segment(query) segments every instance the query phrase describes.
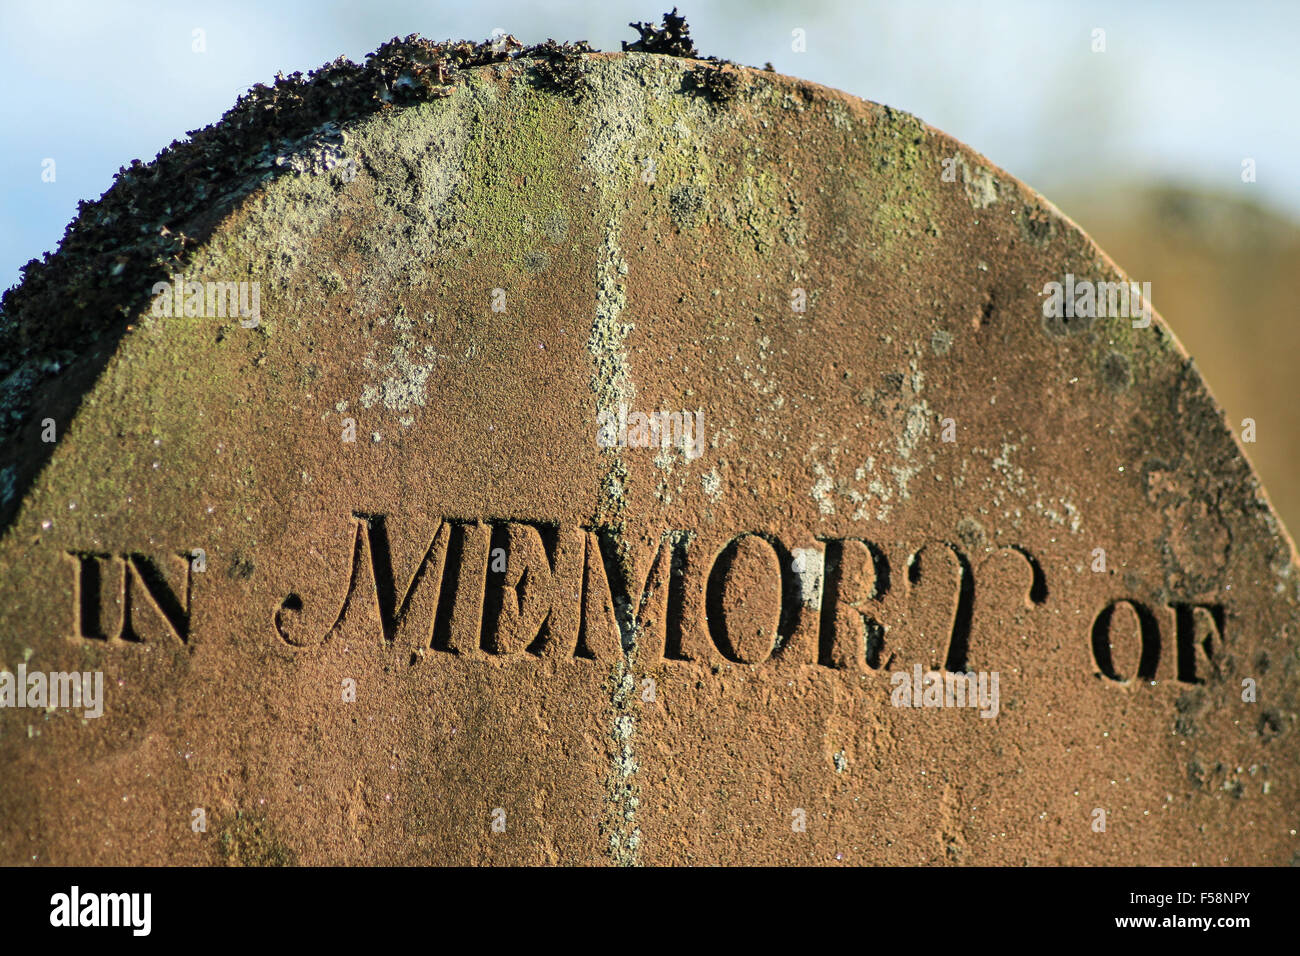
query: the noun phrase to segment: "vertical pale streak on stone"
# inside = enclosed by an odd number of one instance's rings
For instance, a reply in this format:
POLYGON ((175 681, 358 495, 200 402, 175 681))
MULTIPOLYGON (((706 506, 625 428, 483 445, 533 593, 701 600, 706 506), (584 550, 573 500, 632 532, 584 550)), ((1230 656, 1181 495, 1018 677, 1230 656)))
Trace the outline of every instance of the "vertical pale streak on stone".
MULTIPOLYGON (((626 303, 625 276, 629 270, 620 246, 621 215, 628 202, 627 191, 638 183, 631 150, 644 125, 643 95, 626 71, 618 70, 609 97, 595 97, 594 114, 584 159, 596 176, 602 212, 607 216, 603 239, 595 261, 596 297, 593 321, 587 345, 593 364, 591 383, 595 406, 591 430, 594 439, 596 424, 602 415, 618 419, 621 405, 631 407, 636 395, 627 360, 626 344, 634 326, 622 318, 626 303)), ((636 810, 639 803, 634 746, 637 720, 632 708, 636 651, 635 630, 635 607, 619 621, 623 656, 615 663, 610 676, 610 727, 613 758, 606 779, 606 821, 611 861, 620 866, 635 866, 642 835, 636 825, 636 810)), ((597 523, 613 529, 620 563, 628 570, 624 493, 627 470, 621 446, 614 445, 604 450, 609 462, 597 503, 597 523)))

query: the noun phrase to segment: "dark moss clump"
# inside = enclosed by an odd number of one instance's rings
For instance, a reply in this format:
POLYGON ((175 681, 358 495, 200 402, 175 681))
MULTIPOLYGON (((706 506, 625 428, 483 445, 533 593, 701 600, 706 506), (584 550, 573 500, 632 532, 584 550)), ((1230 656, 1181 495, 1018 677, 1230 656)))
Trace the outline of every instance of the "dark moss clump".
POLYGON ((622 49, 626 52, 640 52, 703 60, 709 65, 691 70, 683 79, 682 92, 695 95, 715 104, 724 104, 733 98, 741 89, 741 72, 731 61, 714 57, 704 57, 696 48, 690 36, 690 29, 684 17, 679 15, 675 6, 671 13, 665 13, 661 25, 634 22, 629 24, 640 33, 640 39, 631 43, 623 42, 622 49))
POLYGON ((714 104, 724 104, 733 98, 741 87, 741 74, 729 61, 717 60, 712 65, 691 70, 683 80, 683 91, 700 96, 714 104))
POLYGON ((544 43, 533 46, 524 51, 525 56, 536 58, 538 62, 532 80, 539 89, 570 97, 579 102, 585 97, 587 89, 584 79, 581 63, 584 56, 594 51, 586 41, 571 43, 558 43, 550 38, 544 43))
POLYGON ((671 13, 665 13, 661 25, 634 22, 629 24, 640 33, 640 39, 632 43, 622 42, 624 52, 639 52, 705 60, 711 65, 690 71, 683 81, 683 92, 700 96, 714 103, 725 103, 739 91, 741 83, 740 73, 730 61, 712 57, 702 57, 690 37, 690 29, 685 18, 679 15, 675 6, 671 13))
POLYGON ((641 35, 638 40, 631 43, 624 41, 621 48, 626 52, 654 53, 672 56, 693 58, 699 55, 689 34, 691 30, 684 17, 678 15, 675 6, 671 13, 664 14, 662 23, 658 25, 636 22, 629 23, 641 35))

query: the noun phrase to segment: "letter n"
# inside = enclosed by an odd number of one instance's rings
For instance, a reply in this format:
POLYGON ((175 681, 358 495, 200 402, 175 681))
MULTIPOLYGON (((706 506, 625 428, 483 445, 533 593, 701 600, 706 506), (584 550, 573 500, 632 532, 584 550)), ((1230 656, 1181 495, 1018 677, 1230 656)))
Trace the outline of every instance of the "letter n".
POLYGON ((181 569, 179 587, 174 589, 166 580, 159 566, 142 554, 123 554, 126 572, 123 640, 139 642, 160 635, 156 625, 161 625, 183 643, 188 643, 190 629, 192 574, 189 553, 171 556, 173 562, 178 561, 181 569))

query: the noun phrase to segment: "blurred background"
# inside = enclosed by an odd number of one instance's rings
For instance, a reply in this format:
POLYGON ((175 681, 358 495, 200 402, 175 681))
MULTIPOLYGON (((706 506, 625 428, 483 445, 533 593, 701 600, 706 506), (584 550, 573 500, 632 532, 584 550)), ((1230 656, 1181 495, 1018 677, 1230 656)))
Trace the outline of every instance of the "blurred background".
MULTIPOLYGON (((1239 434, 1243 417, 1256 420, 1258 443, 1246 447, 1288 528, 1300 531, 1300 378, 1291 367, 1300 352, 1300 121, 1300 2, 1232 2, 859 2, 855 0, 687 0, 679 5, 703 54, 776 69, 907 111, 962 140, 1041 192, 1076 221, 1136 280, 1152 282, 1152 299, 1201 368, 1239 434)), ((21 265, 55 247, 81 199, 99 198, 118 169, 134 158, 148 159, 187 131, 212 123, 253 83, 270 81, 276 72, 308 71, 342 54, 357 60, 393 35, 482 40, 498 27, 525 42, 585 39, 603 50, 637 38, 628 21, 660 19, 664 0, 549 0, 544 4, 407 0, 248 2, 0 0, 0 288, 16 283, 21 265)))

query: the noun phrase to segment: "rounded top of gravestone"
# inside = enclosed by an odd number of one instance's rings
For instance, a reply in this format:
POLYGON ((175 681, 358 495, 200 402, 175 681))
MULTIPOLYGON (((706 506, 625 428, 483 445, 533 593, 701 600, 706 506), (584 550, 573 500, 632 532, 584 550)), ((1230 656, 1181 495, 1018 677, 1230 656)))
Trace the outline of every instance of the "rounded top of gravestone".
MULTIPOLYGON (((1295 556, 1229 426, 1137 278, 1126 276, 1052 205, 960 143, 907 114, 765 70, 691 57, 685 25, 669 19, 621 54, 563 45, 388 43, 360 65, 342 61, 253 90, 219 123, 128 171, 4 301, 7 533, 1 543, 0 655, 10 664, 26 650, 48 670, 104 669, 112 679, 103 717, 35 740, 0 734, 29 783, 0 789, 0 845, 90 862, 325 861, 816 862, 849 852, 852 862, 1287 862, 1300 772, 1276 739, 1294 734, 1297 682, 1295 556), (111 851, 73 824, 29 828, 38 791, 45 820, 81 819, 87 800, 43 785, 70 773, 188 813, 200 783, 220 820, 206 844, 158 831, 111 851), (952 702, 959 676, 969 676, 969 707, 952 702)), ((119 801, 102 801, 97 825, 129 826, 119 801)))

